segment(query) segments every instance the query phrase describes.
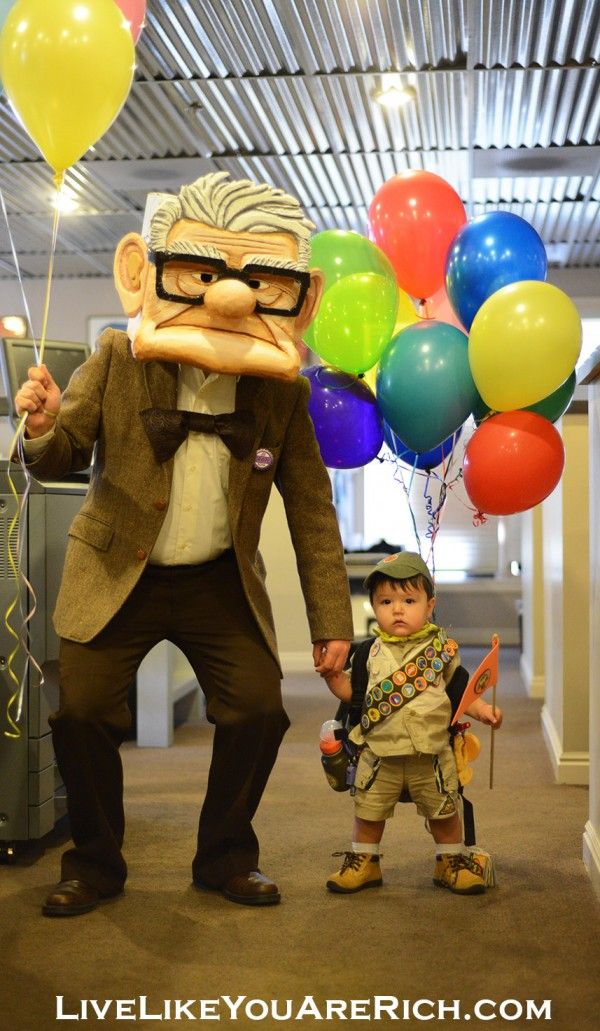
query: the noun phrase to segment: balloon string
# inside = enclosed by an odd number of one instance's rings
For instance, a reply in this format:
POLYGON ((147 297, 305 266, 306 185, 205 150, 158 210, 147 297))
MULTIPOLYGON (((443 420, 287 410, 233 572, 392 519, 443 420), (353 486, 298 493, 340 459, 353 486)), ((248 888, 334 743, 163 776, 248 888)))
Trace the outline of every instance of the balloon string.
POLYGON ((18 279, 25 312, 35 349, 36 343, 31 314, 25 290, 19 262, 10 224, 6 205, 4 195, 0 188, 0 201, 7 230, 13 261, 18 279))
MULTIPOLYGON (((40 674, 40 689, 44 681, 43 672, 28 647, 28 625, 37 609, 35 592, 30 582, 22 571, 23 534, 22 529, 26 519, 28 500, 31 487, 31 476, 26 465, 23 443, 24 430, 28 413, 24 412, 20 417, 9 451, 10 456, 16 453, 25 478, 25 488, 20 498, 11 474, 10 462, 7 471, 7 480, 15 502, 15 511, 8 527, 8 560, 15 579, 16 592, 4 615, 4 625, 16 644, 8 656, 7 665, 8 675, 15 688, 7 703, 6 717, 10 728, 4 731, 5 736, 15 739, 20 738, 21 732, 18 722, 22 715, 25 685, 30 663, 40 674), (15 659, 22 648, 25 653, 25 663, 22 678, 17 677, 14 667, 15 659), (25 585, 27 593, 31 600, 31 608, 24 615, 20 589, 21 582, 25 585), (21 628, 18 634, 9 620, 18 605, 22 618, 21 628), (16 561, 11 544, 16 534, 16 561)), ((64 171, 55 175, 54 180, 57 191, 57 202, 55 206, 41 334, 39 349, 34 340, 35 361, 38 366, 43 363, 60 214, 59 198, 64 182, 64 171)))
POLYGON ((46 290, 44 304, 42 330, 40 342, 39 357, 36 351, 36 364, 40 365, 43 363, 49 311, 56 248, 60 216, 60 198, 64 183, 65 171, 55 174, 54 179, 56 190, 56 202, 54 212, 51 244, 48 269, 46 290))

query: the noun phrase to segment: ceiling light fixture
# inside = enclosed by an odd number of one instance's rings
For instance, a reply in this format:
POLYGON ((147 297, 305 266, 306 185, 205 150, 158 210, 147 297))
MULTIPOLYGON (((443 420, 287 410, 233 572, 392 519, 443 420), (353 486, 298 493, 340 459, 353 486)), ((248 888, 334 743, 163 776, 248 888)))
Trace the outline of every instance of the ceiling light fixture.
POLYGON ((415 100, 417 96, 417 91, 413 86, 409 85, 403 86, 391 85, 391 86, 377 90, 372 93, 372 98, 381 105, 391 109, 397 109, 415 100))
POLYGON ((57 209, 63 214, 71 214, 79 208, 79 202, 76 195, 63 187, 60 192, 53 197, 51 202, 53 207, 57 209))

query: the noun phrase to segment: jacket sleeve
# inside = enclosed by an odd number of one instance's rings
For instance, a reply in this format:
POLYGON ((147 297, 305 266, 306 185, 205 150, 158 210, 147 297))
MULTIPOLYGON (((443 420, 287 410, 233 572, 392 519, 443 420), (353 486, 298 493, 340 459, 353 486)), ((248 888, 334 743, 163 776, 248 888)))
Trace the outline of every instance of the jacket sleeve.
POLYGON ((329 476, 323 463, 308 410, 309 382, 303 377, 299 377, 296 403, 288 423, 278 468, 277 485, 282 495, 305 603, 312 640, 331 639, 353 640, 353 625, 348 580, 329 476))

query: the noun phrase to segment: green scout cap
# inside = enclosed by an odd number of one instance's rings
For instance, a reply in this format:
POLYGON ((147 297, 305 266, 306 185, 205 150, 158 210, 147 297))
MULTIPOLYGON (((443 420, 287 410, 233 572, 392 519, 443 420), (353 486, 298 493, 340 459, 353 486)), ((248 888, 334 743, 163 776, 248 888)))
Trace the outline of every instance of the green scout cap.
POLYGON ((426 564, 419 554, 414 552, 404 551, 386 557, 377 563, 365 579, 363 586, 368 589, 373 576, 378 573, 393 579, 404 580, 420 574, 431 584, 432 590, 434 589, 433 578, 426 564))

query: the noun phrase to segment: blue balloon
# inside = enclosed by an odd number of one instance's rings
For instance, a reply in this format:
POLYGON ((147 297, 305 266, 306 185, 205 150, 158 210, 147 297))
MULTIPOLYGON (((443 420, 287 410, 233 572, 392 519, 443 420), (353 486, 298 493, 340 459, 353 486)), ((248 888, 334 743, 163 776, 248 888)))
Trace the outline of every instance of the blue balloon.
POLYGON ((333 468, 356 468, 366 465, 376 457, 383 443, 383 423, 374 394, 363 380, 329 366, 315 365, 302 370, 302 374, 310 381, 311 391, 308 407, 323 460, 326 466, 333 468))
POLYGON ((392 452, 403 462, 412 468, 429 471, 440 465, 444 460, 449 458, 462 432, 462 427, 458 428, 455 433, 451 435, 438 446, 426 452, 416 452, 408 448, 384 420, 384 440, 392 452))
POLYGON ((545 281, 547 274, 547 258, 543 242, 534 228, 522 218, 509 212, 497 211, 476 218, 460 228, 450 246, 446 262, 446 289, 452 306, 465 329, 469 329, 479 308, 497 290, 512 283, 525 280, 545 281))

